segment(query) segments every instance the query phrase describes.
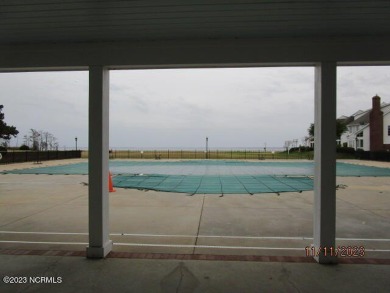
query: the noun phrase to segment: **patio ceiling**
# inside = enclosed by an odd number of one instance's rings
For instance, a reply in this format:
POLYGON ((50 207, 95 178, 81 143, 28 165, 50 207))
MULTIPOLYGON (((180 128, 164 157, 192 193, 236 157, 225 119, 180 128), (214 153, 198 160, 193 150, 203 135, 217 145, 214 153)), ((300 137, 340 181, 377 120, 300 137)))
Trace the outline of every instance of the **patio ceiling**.
POLYGON ((225 39, 256 39, 274 37, 280 38, 331 37, 390 36, 390 0, 365 1, 339 0, 332 1, 308 0, 295 1, 283 0, 205 0, 125 1, 117 0, 109 1, 87 0, 2 0, 0 6, 0 45, 34 43, 112 42, 119 41, 225 39))

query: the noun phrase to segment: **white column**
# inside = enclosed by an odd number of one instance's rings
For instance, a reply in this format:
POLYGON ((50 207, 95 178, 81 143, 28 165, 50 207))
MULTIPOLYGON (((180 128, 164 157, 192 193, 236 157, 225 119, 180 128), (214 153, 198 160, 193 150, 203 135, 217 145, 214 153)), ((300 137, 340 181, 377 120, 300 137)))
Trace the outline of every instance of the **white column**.
POLYGON ((109 238, 109 216, 108 179, 109 165, 108 167, 109 155, 109 70, 101 66, 91 66, 89 69, 89 163, 89 245, 87 248, 87 258, 103 258, 112 250, 112 242, 109 238))
POLYGON ((315 67, 315 125, 314 129, 315 133, 314 155, 315 163, 314 188, 314 241, 315 253, 320 248, 326 248, 327 256, 323 250, 315 259, 320 263, 337 263, 337 258, 330 255, 331 253, 330 249, 335 247, 336 225, 336 87, 337 83, 336 78, 336 71, 337 67, 335 62, 322 62, 315 67))

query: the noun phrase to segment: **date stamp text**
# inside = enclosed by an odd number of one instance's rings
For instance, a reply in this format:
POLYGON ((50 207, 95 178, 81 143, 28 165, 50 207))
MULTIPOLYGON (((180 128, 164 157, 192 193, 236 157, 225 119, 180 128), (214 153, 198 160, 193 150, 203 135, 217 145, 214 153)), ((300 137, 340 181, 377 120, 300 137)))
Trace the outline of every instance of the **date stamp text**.
POLYGON ((335 257, 364 257, 365 253, 365 247, 363 246, 339 246, 335 247, 329 246, 330 247, 323 246, 325 247, 306 246, 305 249, 305 253, 307 257, 316 257, 320 255, 335 257))

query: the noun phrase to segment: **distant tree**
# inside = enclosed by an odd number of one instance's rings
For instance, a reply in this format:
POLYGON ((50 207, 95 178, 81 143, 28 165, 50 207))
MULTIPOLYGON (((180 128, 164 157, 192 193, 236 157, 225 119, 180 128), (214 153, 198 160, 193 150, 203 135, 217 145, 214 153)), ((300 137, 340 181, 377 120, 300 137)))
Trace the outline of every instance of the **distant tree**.
POLYGON ((336 120, 336 135, 337 139, 340 139, 341 135, 346 131, 347 131, 347 127, 345 123, 339 120, 336 120))
POLYGON ((48 132, 42 132, 41 130, 40 134, 41 140, 41 150, 51 150, 58 149, 58 145, 56 137, 54 137, 54 135, 48 132))
POLYGON ((30 129, 31 133, 30 138, 30 140, 32 144, 32 150, 36 150, 34 151, 40 150, 40 144, 39 137, 40 135, 38 131, 34 129, 30 129))
POLYGON ((2 145, 5 149, 8 145, 8 142, 11 138, 11 136, 15 137, 17 136, 19 132, 16 128, 15 126, 11 126, 4 122, 4 113, 2 113, 4 106, 2 105, 0 105, 0 139, 4 140, 4 143, 3 141, 2 145))
MULTIPOLYGON (((347 130, 347 128, 346 124, 339 120, 336 120, 336 139, 340 139, 341 135, 347 130)), ((311 123, 309 129, 308 127, 308 132, 309 136, 314 137, 314 123, 311 123)))
POLYGON ((30 129, 30 135, 25 135, 23 139, 24 139, 24 145, 28 146, 30 149, 35 150, 43 151, 52 150, 58 150, 58 143, 56 137, 52 134, 48 132, 45 132, 41 130, 39 131, 35 129, 30 129))
POLYGON ((27 146, 29 146, 29 141, 30 143, 29 137, 26 135, 24 135, 23 138, 23 144, 27 146))
MULTIPOLYGON (((11 126, 7 125, 4 121, 4 113, 2 113, 3 107, 5 106, 1 105, 0 106, 0 138, 6 141, 9 141, 11 138, 11 136, 16 137, 19 132, 16 128, 15 126, 11 126)), ((5 143, 6 145, 8 144, 6 143, 5 143)))
POLYGON ((311 123, 309 129, 308 127, 308 132, 309 136, 314 137, 314 123, 311 123))

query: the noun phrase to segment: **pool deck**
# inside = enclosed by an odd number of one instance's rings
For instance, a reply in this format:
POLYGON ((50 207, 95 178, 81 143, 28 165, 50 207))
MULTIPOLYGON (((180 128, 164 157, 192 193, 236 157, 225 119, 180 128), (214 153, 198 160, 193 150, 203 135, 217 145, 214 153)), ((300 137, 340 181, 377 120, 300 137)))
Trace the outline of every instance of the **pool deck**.
MULTIPOLYGON (((365 256, 353 258, 339 257, 340 264, 336 266, 326 266, 315 264, 304 248, 312 243, 313 192, 246 195, 193 195, 122 189, 110 194, 110 231, 114 246, 112 255, 104 261, 91 261, 83 257, 88 240, 88 175, 24 175, 6 174, 0 176, 0 243, 1 275, 18 276, 63 276, 63 284, 43 284, 7 285, 0 283, 0 292, 17 292, 22 289, 30 292, 54 289, 58 292, 93 291, 93 287, 99 287, 102 292, 115 289, 142 292, 183 292, 258 292, 263 289, 269 291, 327 292, 330 288, 334 291, 355 292, 383 292, 390 287, 390 183, 389 177, 338 177, 336 229, 337 245, 364 247, 365 256)), ((86 160, 47 161, 40 165, 26 163, 0 166, 0 170, 73 163, 86 160)), ((353 163, 382 167, 390 167, 390 163, 361 161, 353 161, 353 163)))

